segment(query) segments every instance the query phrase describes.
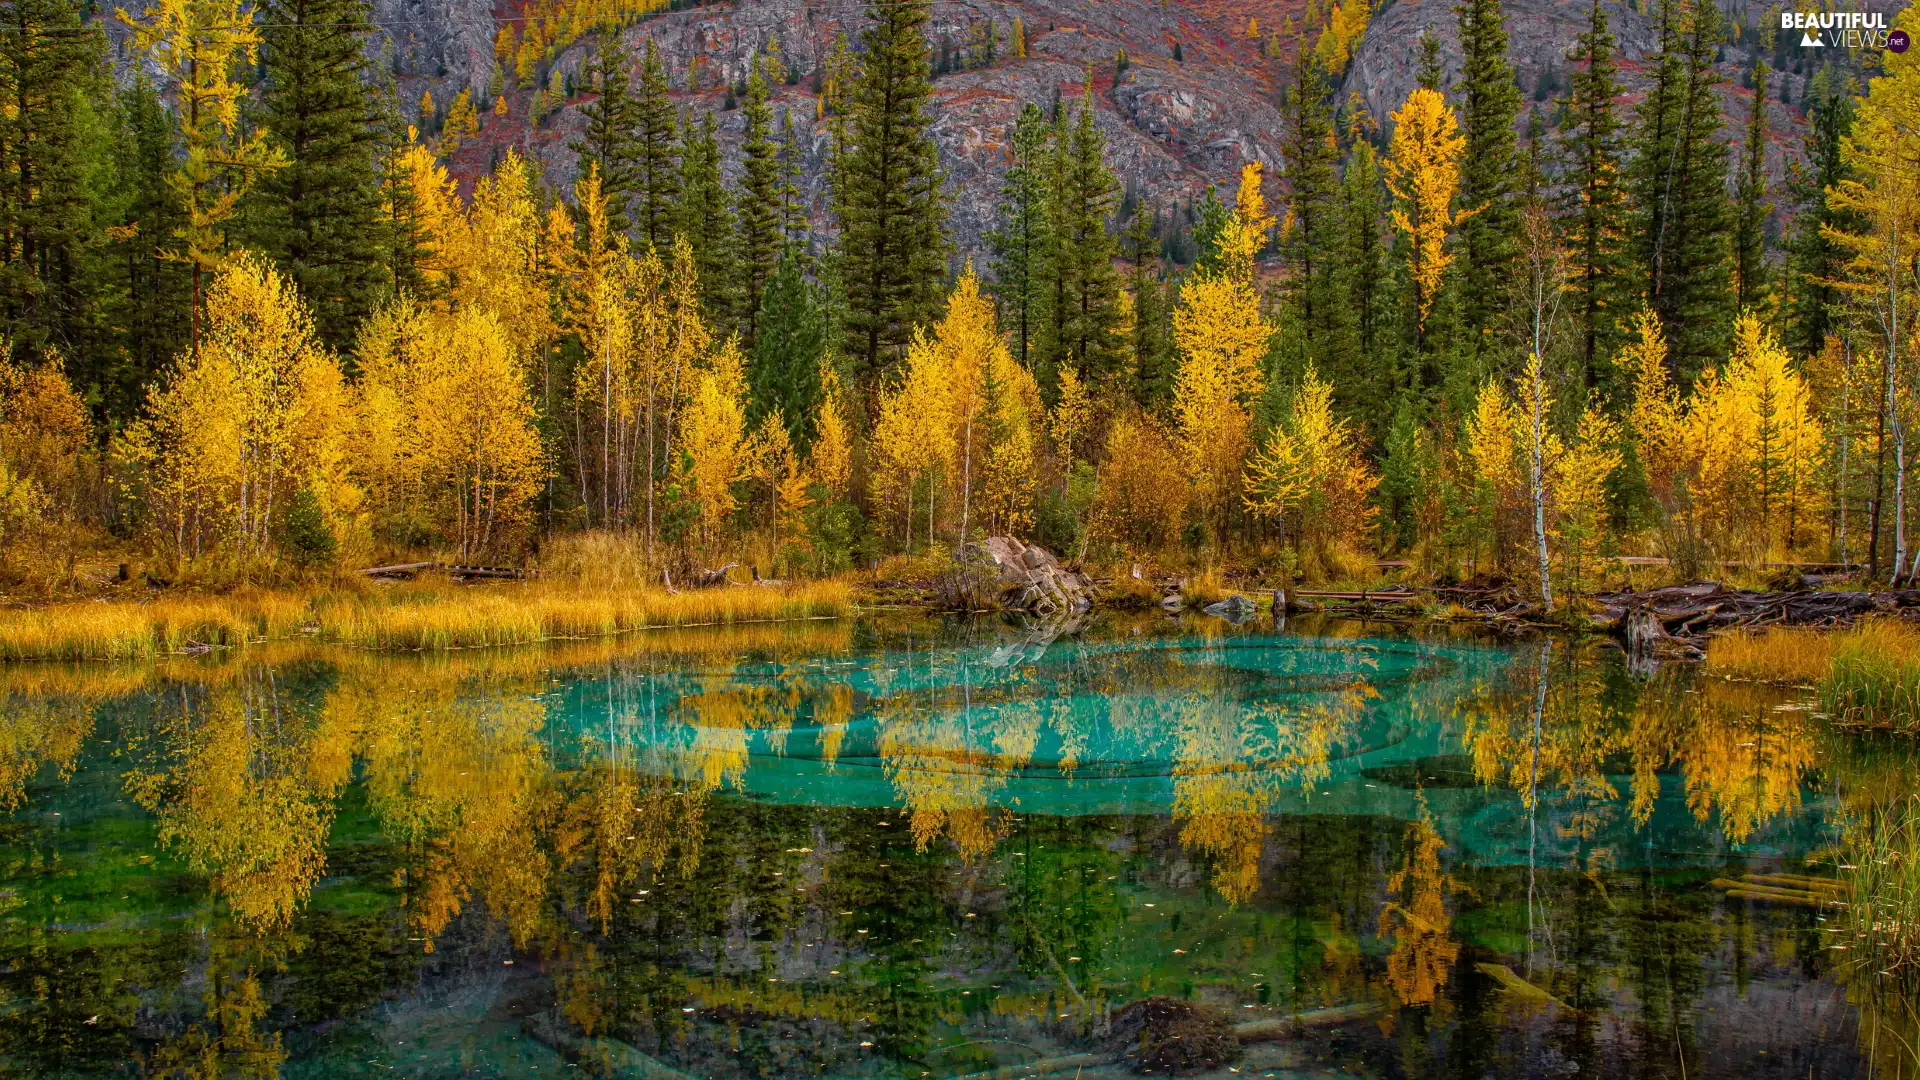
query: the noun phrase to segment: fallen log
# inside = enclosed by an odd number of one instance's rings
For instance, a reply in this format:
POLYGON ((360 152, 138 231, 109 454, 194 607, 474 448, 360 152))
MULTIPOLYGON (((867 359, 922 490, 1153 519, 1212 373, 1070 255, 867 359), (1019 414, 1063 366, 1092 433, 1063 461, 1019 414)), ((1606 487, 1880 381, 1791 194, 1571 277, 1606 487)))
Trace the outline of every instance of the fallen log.
POLYGON ((721 586, 729 583, 728 572, 738 567, 739 563, 730 563, 718 568, 695 571, 690 575, 686 584, 688 588, 709 588, 721 586))

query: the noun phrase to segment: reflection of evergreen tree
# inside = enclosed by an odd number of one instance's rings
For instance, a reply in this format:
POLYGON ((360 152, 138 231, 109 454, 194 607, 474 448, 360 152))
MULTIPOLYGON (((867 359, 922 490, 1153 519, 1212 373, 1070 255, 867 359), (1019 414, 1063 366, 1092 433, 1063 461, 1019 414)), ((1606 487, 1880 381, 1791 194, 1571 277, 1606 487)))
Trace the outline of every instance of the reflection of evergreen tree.
POLYGON ((1110 823, 1100 818, 1024 818, 1019 832, 1009 839, 1008 850, 1022 853, 1010 858, 1006 874, 1007 914, 1021 967, 1030 978, 1053 983, 1063 970, 1079 993, 1086 993, 1086 975, 1102 969, 1125 915, 1114 887, 1119 865, 1115 854, 1099 841, 1112 834, 1110 823))
POLYGON ((902 841, 909 834, 900 821, 883 833, 866 832, 867 813, 844 818, 834 844, 842 852, 828 865, 820 900, 828 913, 853 912, 847 916, 831 915, 835 946, 850 950, 859 959, 844 961, 841 970, 849 993, 858 998, 870 1026, 861 1030, 881 1053, 896 1059, 917 1060, 924 1054, 939 1004, 927 982, 935 969, 932 957, 948 938, 953 919, 945 902, 949 854, 938 848, 919 853, 902 841))

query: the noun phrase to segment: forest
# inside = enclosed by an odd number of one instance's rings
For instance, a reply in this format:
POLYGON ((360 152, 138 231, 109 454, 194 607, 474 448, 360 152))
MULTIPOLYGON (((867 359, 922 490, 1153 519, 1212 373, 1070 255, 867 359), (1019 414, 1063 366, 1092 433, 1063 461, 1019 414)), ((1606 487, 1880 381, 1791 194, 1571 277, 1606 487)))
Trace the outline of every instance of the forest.
POLYGON ((936 73, 964 63, 1022 63, 1024 28, 992 26, 960 53, 928 36, 929 0, 876 0, 819 71, 796 71, 769 39, 719 110, 745 126, 737 161, 652 44, 632 46, 656 4, 546 7, 500 33, 493 100, 406 103, 370 45, 376 32, 365 0, 156 0, 139 14, 65 0, 4 0, 0 15, 0 565, 18 593, 70 595, 116 562, 173 583, 286 582, 407 557, 520 566, 587 549, 657 577, 735 562, 776 577, 822 577, 904 556, 940 563, 972 538, 1014 534, 1090 566, 1253 567, 1291 581, 1367 581, 1386 559, 1427 580, 1502 577, 1550 605, 1619 577, 1618 556, 1665 557, 1673 577, 1831 563, 1892 583, 1920 577, 1910 446, 1920 286, 1920 58, 1873 49, 1826 61, 1807 86, 1803 132, 1769 131, 1767 62, 1728 74, 1723 44, 1752 38, 1781 56, 1769 25, 1734 22, 1708 0, 1653 0, 1660 41, 1631 93, 1604 2, 1592 0, 1558 97, 1529 101, 1517 84, 1499 0, 1461 0, 1463 71, 1450 81, 1433 37, 1420 40, 1420 84, 1386 116, 1335 90, 1369 17, 1363 0, 1314 5, 1267 50, 1283 73, 1284 159, 1177 205, 1138 198, 1107 156, 1096 97, 1128 62, 1025 105, 1005 139, 1006 176, 983 252, 964 258, 951 230, 943 166, 931 136, 936 73), (570 186, 510 148, 477 177, 449 166, 461 143, 509 119, 509 88, 531 88, 530 124, 570 97, 586 118, 570 186), (798 158, 818 134, 832 159, 824 214, 801 199, 798 158), (581 79, 551 77, 555 51, 577 41, 593 49, 581 79), (1767 146, 1795 139, 1784 179, 1768 174, 1767 146))

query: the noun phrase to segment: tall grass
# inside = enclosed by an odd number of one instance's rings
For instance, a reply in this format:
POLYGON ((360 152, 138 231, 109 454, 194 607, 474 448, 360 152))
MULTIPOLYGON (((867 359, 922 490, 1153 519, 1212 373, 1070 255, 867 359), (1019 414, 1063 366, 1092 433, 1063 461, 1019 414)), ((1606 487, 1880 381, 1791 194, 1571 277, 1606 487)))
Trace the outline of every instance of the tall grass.
POLYGON ((1842 872, 1851 887, 1851 898, 1842 910, 1834 947, 1847 982, 1849 999, 1861 1007, 1861 1042, 1886 1076, 1920 1076, 1920 796, 1909 795, 1877 804, 1850 830, 1842 872))
POLYGON ((245 590, 225 594, 167 596, 145 603, 74 603, 0 613, 0 660, 137 660, 210 648, 235 648, 297 636, 375 649, 442 649, 525 644, 558 639, 590 638, 649 628, 782 620, 843 615, 851 609, 850 588, 842 581, 823 581, 782 588, 742 587, 671 593, 653 587, 595 588, 572 582, 538 581, 487 586, 413 584, 298 593, 245 590))
POLYGON ((1838 635, 1833 631, 1779 627, 1761 630, 1744 630, 1715 637, 1710 643, 1706 660, 1708 671, 1712 674, 1741 680, 1802 685, 1814 683, 1827 675, 1838 635))
POLYGON ((1829 671, 1820 685, 1822 709, 1844 723, 1854 726, 1881 728, 1910 733, 1920 732, 1920 628, 1903 621, 1883 619, 1865 622, 1839 636, 1835 642, 1829 671))

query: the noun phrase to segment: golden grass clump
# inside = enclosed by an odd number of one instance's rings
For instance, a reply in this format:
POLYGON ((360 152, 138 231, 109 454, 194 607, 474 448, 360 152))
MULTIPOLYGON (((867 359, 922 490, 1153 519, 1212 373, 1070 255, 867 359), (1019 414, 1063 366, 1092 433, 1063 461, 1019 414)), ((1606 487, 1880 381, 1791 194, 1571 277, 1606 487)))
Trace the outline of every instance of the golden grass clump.
POLYGON ((1753 681, 1802 685, 1816 682, 1827 675, 1837 636, 1834 631, 1779 627, 1773 627, 1757 631, 1745 630, 1714 637, 1709 647, 1706 663, 1709 672, 1717 676, 1753 681))
POLYGON ((1870 981, 1920 992, 1920 796, 1909 795, 1872 806, 1849 830, 1843 874, 1851 889, 1850 901, 1844 906, 1836 948, 1843 952, 1842 966, 1870 981))
POLYGON ((378 649, 443 649, 527 644, 549 640, 587 638, 643 629, 840 616, 851 609, 850 587, 843 581, 830 580, 783 587, 735 587, 672 593, 655 587, 597 588, 577 583, 540 581, 483 586, 420 583, 308 593, 243 590, 228 594, 164 596, 147 603, 72 603, 11 612, 0 621, 0 660, 141 660, 208 647, 236 648, 304 633, 314 640, 378 649))
POLYGON ((1822 709, 1845 724, 1920 733, 1920 627, 1896 619, 1875 619, 1860 624, 1835 638, 1829 670, 1820 685, 1822 709))
POLYGON ((0 659, 142 659, 204 647, 233 647, 295 632, 308 623, 310 613, 304 595, 242 589, 231 594, 165 596, 146 603, 80 602, 10 612, 0 620, 0 659))

